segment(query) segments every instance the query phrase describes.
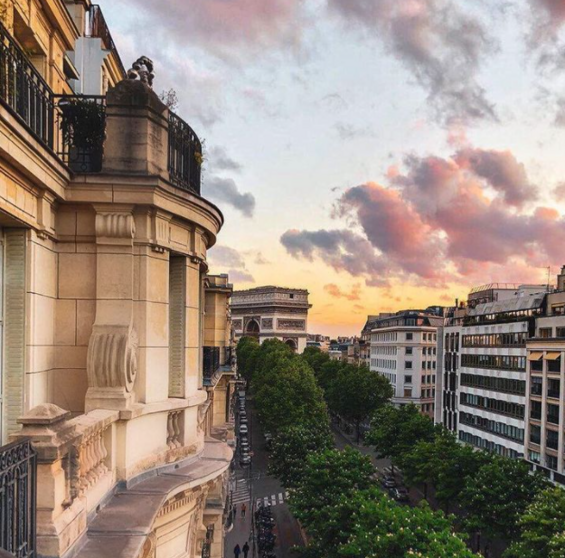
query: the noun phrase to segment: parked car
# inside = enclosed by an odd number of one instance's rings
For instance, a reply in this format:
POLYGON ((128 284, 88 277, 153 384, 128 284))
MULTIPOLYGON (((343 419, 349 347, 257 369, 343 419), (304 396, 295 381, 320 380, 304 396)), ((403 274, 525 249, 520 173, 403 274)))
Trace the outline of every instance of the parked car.
POLYGON ((241 425, 245 424, 247 425, 248 423, 248 421, 247 417, 240 417, 239 421, 241 425))
POLYGON ((392 489, 397 487, 397 483, 394 477, 389 476, 385 476, 381 481, 382 486, 387 489, 392 489))
POLYGON ((251 459, 250 455, 246 454, 247 455, 243 455, 240 459, 240 464, 242 467, 246 467, 250 465, 251 463, 251 459))
POLYGON ((406 488, 401 487, 397 487, 395 488, 391 488, 389 491, 389 495, 395 500, 399 502, 408 502, 409 500, 409 494, 406 488))
POLYGON ((240 448, 241 452, 246 453, 248 453, 250 449, 249 443, 247 442, 241 442, 240 444, 240 448))
POLYGON ((239 428, 239 433, 242 434, 248 434, 248 426, 245 424, 241 424, 239 428))

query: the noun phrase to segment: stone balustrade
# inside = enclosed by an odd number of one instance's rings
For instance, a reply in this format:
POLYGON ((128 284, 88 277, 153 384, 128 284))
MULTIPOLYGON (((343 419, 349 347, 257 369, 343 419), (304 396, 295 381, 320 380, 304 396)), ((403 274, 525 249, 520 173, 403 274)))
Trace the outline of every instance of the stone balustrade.
POLYGON ((182 447, 182 438, 181 433, 182 419, 183 411, 173 411, 168 413, 167 428, 167 446, 172 450, 182 447))

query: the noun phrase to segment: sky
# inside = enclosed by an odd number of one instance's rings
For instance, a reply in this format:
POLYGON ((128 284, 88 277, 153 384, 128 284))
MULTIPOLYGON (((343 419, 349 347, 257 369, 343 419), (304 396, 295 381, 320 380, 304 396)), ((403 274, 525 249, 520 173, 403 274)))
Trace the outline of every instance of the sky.
POLYGON ((175 90, 179 100, 178 112, 206 143, 202 194, 220 207, 227 219, 216 246, 208 252, 212 273, 229 273, 236 290, 271 284, 310 290, 309 332, 335 336, 359 334, 368 314, 452 304, 456 298, 463 300, 472 287, 493 282, 547 283, 565 262, 565 0, 204 0, 99 0, 125 65, 145 54, 155 61, 155 91, 175 90))

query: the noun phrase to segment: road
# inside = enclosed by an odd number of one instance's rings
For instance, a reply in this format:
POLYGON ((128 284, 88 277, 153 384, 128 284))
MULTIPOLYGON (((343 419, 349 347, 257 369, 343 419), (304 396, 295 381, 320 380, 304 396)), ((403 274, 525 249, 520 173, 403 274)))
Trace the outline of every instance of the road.
POLYGON ((258 558, 258 552, 254 553, 254 547, 252 539, 251 508, 256 506, 259 500, 263 503, 270 503, 276 523, 275 532, 277 536, 277 545, 274 553, 280 558, 291 558, 294 554, 291 549, 296 546, 304 546, 299 526, 291 513, 286 501, 285 491, 277 479, 268 475, 268 463, 269 457, 266 449, 262 430, 253 410, 252 401, 248 398, 247 405, 247 414, 249 421, 250 440, 251 450, 253 454, 251 467, 241 468, 239 462, 239 452, 236 456, 236 467, 231 481, 232 499, 237 508, 237 514, 233 528, 226 536, 225 553, 225 558, 234 558, 233 548, 238 544, 242 547, 247 540, 251 548, 248 558, 258 558), (241 517, 241 512, 243 503, 247 507, 246 517, 241 517))

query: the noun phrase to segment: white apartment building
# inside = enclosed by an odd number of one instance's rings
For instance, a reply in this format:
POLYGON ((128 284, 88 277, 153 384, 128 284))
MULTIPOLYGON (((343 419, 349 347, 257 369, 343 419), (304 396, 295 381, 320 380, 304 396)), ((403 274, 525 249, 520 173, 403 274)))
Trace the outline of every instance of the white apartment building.
POLYGON ((470 295, 466 312, 457 312, 444 331, 444 347, 443 356, 445 375, 443 379, 442 404, 444 425, 456 433, 462 442, 506 456, 516 458, 523 457, 525 436, 527 339, 534 334, 536 318, 543 314, 548 287, 536 285, 488 285, 473 290, 470 295))
POLYGON ((433 418, 435 410, 436 377, 441 371, 441 365, 438 369, 438 340, 444 319, 437 314, 414 310, 408 310, 372 321, 370 357, 370 368, 386 377, 394 388, 393 404, 400 405, 412 403, 419 407, 423 413, 433 418))

